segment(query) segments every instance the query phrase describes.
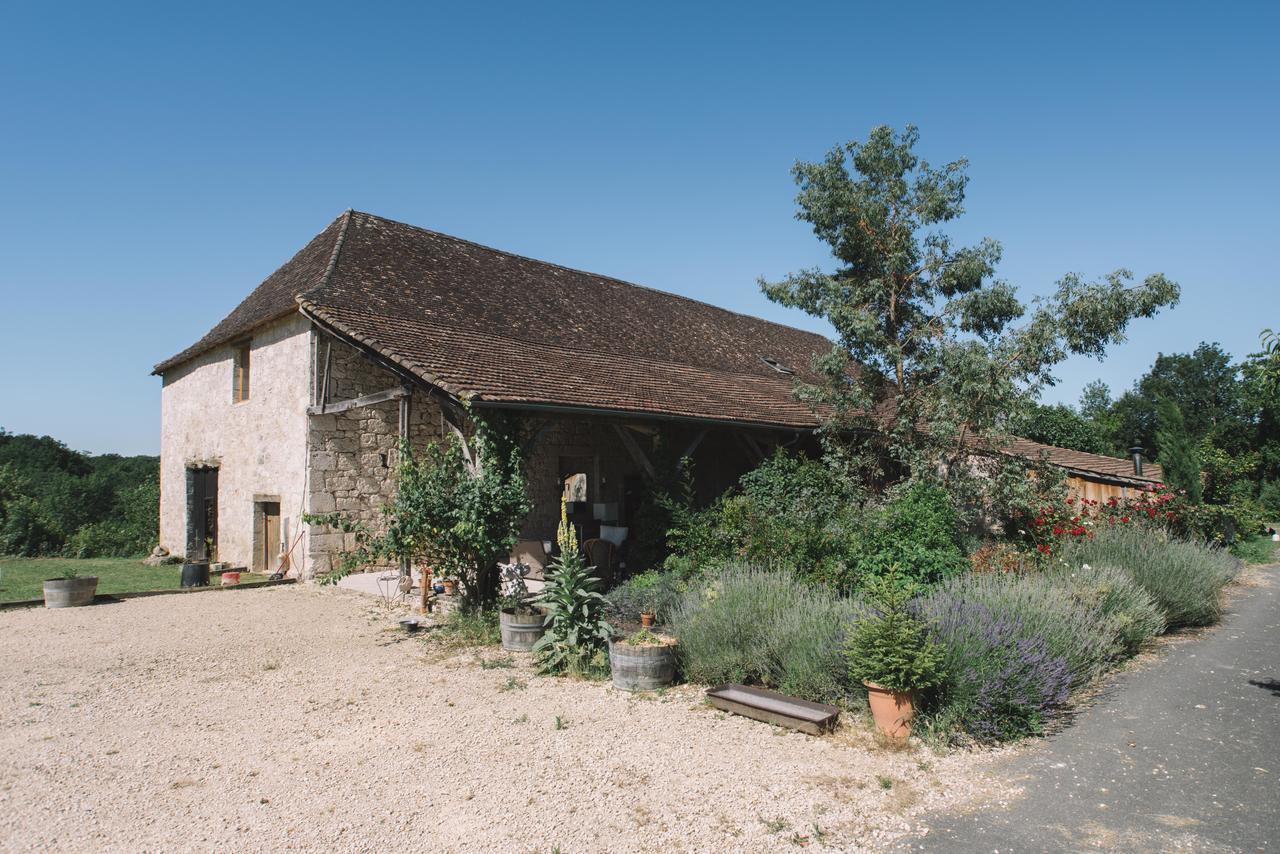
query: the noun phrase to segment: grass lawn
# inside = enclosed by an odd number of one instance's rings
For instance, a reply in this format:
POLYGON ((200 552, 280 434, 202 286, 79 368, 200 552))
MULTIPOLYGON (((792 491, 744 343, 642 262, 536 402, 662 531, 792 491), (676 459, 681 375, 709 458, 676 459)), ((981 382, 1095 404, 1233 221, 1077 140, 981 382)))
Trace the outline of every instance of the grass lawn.
POLYGON ((1277 547, 1280 547, 1280 543, 1273 542, 1268 535, 1257 535, 1246 540, 1241 540, 1234 544, 1231 549, 1234 554, 1249 564, 1264 564, 1274 562, 1280 559, 1277 553, 1277 547))
MULTIPOLYGON (((97 593, 121 593, 157 590, 180 589, 181 564, 153 567, 144 566, 140 559, 116 558, 85 559, 0 557, 0 602, 5 602, 43 598, 43 580, 64 576, 70 570, 83 577, 96 575, 99 579, 97 593)), ((242 581, 265 580, 265 576, 251 576, 242 572, 242 581)), ((215 577, 211 583, 219 583, 215 577)))

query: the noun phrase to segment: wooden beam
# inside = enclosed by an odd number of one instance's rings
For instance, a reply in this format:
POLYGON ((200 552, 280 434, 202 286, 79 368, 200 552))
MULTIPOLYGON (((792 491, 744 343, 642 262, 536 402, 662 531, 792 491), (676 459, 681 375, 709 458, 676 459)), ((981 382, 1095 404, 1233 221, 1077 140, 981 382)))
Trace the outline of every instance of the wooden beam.
POLYGON ((700 431, 681 454, 679 459, 691 457, 708 433, 709 429, 705 428, 700 431))
POLYGON ((656 470, 632 435, 622 426, 615 423, 614 427, 625 447, 634 460, 648 475, 652 479, 656 479, 656 470))
POLYGON ((479 475, 481 462, 471 446, 462 427, 450 416, 445 407, 441 407, 442 419, 447 426, 457 439, 468 470, 474 474, 479 475))
POLYGON ((318 415, 340 413, 351 409, 403 398, 409 396, 409 390, 405 387, 397 387, 351 399, 337 402, 331 404, 322 402, 320 404, 308 407, 307 412, 311 415, 318 415))
POLYGON ((749 457, 752 457, 757 464, 763 461, 766 456, 760 446, 750 434, 745 431, 738 431, 737 434, 740 441, 748 453, 749 457))

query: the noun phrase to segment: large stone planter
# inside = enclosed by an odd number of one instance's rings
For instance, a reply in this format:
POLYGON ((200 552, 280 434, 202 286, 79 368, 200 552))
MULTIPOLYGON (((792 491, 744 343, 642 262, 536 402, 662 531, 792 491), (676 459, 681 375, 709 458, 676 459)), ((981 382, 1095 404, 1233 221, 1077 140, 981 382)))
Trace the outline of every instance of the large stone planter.
POLYGON ((500 613, 501 644, 503 648, 510 651, 529 652, 537 641, 541 638, 544 632, 545 611, 540 609, 532 614, 516 614, 510 609, 503 609, 500 613))
POLYGON ((43 581, 45 608, 77 607, 91 604, 95 596, 98 580, 96 576, 84 577, 51 579, 43 581))
POLYGON ((661 643, 640 645, 632 644, 624 640, 610 641, 609 648, 612 684, 616 688, 627 691, 648 691, 668 686, 674 681, 676 660, 676 641, 665 637, 661 643))

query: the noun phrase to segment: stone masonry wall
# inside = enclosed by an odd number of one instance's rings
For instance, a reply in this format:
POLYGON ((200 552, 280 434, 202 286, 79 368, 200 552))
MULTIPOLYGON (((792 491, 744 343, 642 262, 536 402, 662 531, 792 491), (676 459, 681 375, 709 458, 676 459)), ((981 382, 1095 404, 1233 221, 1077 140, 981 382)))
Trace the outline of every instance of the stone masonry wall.
MULTIPOLYGON (((393 400, 331 414, 309 416, 307 441, 310 472, 308 492, 309 513, 338 512, 376 527, 381 517, 380 508, 394 497, 399 437, 399 401, 393 400)), ((351 346, 318 333, 315 351, 317 379, 323 373, 325 348, 330 345, 329 402, 336 402, 397 387, 399 378, 351 346)), ((319 526, 311 526, 308 538, 306 577, 313 577, 330 571, 340 563, 339 553, 354 547, 354 535, 319 526)), ((410 443, 415 450, 442 438, 442 415, 438 403, 422 391, 415 390, 410 400, 410 443)))

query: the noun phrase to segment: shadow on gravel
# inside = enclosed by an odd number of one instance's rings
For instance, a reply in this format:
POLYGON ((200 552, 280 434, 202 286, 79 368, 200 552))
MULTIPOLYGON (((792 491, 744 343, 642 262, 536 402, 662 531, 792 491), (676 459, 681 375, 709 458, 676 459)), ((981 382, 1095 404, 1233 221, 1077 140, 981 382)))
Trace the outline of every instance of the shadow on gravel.
POLYGON ((1280 698, 1280 681, 1273 678, 1263 680, 1249 680, 1249 684, 1263 689, 1268 691, 1275 697, 1280 698))

